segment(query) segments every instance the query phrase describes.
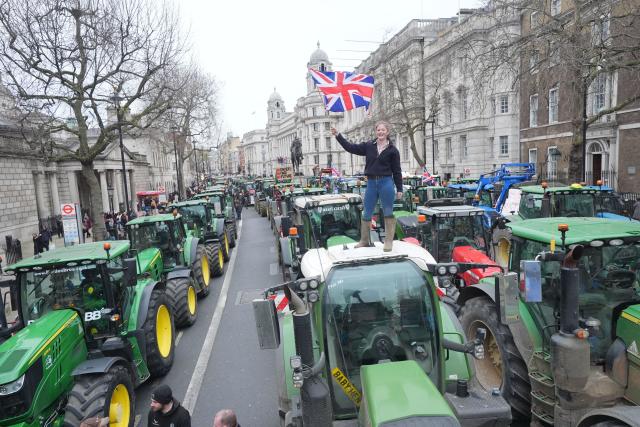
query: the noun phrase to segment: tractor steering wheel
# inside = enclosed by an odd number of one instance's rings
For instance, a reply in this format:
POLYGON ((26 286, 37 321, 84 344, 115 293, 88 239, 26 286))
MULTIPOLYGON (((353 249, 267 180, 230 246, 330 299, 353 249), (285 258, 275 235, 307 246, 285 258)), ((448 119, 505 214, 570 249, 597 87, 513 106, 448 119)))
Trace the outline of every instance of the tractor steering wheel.
POLYGON ((458 236, 453 239, 453 247, 464 246, 475 246, 475 242, 465 236, 458 236))

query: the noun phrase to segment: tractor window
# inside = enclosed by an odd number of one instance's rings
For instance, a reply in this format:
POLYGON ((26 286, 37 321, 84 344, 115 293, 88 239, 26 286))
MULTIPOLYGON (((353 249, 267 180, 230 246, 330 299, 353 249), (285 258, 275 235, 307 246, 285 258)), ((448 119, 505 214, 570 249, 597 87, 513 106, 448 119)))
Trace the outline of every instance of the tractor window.
POLYGON ((591 217, 595 216, 595 208, 594 195, 590 194, 573 193, 569 194, 554 194, 551 201, 553 216, 556 217, 560 216, 569 217, 591 217))
POLYGON ((180 216, 181 214, 186 222, 192 222, 199 228, 203 228, 206 223, 206 210, 204 205, 195 205, 191 206, 183 206, 179 208, 180 216))
POLYGON ((483 229, 482 221, 482 217, 478 215, 472 216, 439 217, 437 224, 438 252, 437 260, 444 262, 451 260, 451 254, 454 247, 459 246, 471 246, 477 249, 484 250, 486 246, 483 229))
MULTIPOLYGON (((326 346, 327 360, 330 370, 337 368, 361 391, 360 370, 361 365, 375 364, 386 361, 415 360, 436 385, 439 380, 438 327, 431 289, 423 272, 411 261, 403 260, 364 266, 348 266, 335 269, 328 278, 323 301, 327 330, 326 346)), ((356 408, 338 385, 332 381, 334 412, 340 416, 355 415, 356 408)))
POLYGON ((616 196, 610 193, 598 193, 595 198, 596 204, 596 213, 600 214, 603 213, 610 213, 618 215, 625 215, 624 208, 618 196, 616 196))
POLYGON ((525 219, 540 218, 542 214, 542 196, 540 195, 529 193, 523 193, 520 202, 518 210, 520 216, 525 219))
POLYGON ((316 231, 312 227, 310 219, 308 215, 304 213, 303 218, 303 222, 304 232, 303 236, 305 240, 305 247, 308 249, 315 248, 318 246, 315 242, 316 237, 313 236, 316 231))
POLYGON ((104 290, 104 282, 99 268, 95 265, 81 265, 83 266, 63 267, 49 270, 31 271, 20 274, 20 283, 23 321, 27 324, 42 317, 51 311, 68 308, 76 308, 86 312, 97 312, 107 307, 107 302, 104 290))
POLYGON ((320 239, 321 246, 326 246, 326 242, 330 237, 343 235, 359 241, 360 236, 360 211, 356 205, 346 204, 326 205, 317 207, 309 211, 309 215, 316 234, 316 238, 320 239))

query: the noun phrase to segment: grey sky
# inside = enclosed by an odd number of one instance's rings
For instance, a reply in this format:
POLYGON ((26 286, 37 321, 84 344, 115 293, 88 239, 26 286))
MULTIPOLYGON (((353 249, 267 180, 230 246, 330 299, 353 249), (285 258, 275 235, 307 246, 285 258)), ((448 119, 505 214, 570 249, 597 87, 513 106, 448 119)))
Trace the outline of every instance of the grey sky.
POLYGON ((325 0, 320 2, 285 0, 218 1, 204 0, 178 0, 183 22, 190 28, 189 34, 195 58, 205 71, 215 76, 221 86, 220 107, 224 130, 239 136, 250 130, 264 128, 266 123, 266 103, 275 86, 284 100, 287 110, 291 112, 297 98, 306 94, 306 65, 318 41, 334 65, 334 69, 350 70, 360 62, 348 59, 365 59, 367 52, 349 52, 340 50, 375 50, 377 44, 350 42, 346 40, 381 41, 389 38, 413 19, 420 18, 428 19, 455 16, 460 7, 478 7, 479 0, 402 0, 395 2, 384 0, 350 1, 325 0))

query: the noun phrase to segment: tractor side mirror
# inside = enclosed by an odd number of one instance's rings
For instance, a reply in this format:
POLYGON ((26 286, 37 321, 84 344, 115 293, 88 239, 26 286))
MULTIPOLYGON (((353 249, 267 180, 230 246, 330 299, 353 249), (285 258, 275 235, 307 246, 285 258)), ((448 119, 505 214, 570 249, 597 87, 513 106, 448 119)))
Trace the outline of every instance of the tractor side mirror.
POLYGON ((496 275, 496 299, 499 303, 499 319, 502 324, 508 325, 519 321, 520 317, 519 310, 519 302, 518 275, 514 272, 510 272, 505 274, 496 275))
POLYGON ((137 262, 136 258, 125 258, 124 261, 124 273, 123 277, 125 286, 135 286, 137 282, 137 262))
POLYGON ((257 334, 260 348, 264 350, 267 349, 277 349, 280 344, 280 337, 278 316, 275 305, 273 300, 269 299, 256 299, 252 301, 257 334))
POLYGON ((541 290, 542 282, 541 261, 521 261, 521 271, 524 276, 524 286, 521 286, 521 294, 526 302, 542 302, 541 290))

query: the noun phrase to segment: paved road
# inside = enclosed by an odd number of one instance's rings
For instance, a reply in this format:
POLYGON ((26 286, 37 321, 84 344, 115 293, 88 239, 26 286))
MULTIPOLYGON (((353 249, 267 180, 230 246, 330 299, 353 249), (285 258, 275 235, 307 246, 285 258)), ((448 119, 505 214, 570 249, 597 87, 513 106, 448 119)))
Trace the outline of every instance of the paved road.
POLYGON ((274 351, 262 351, 258 348, 251 301, 258 290, 280 282, 273 246, 274 239, 266 219, 262 218, 251 207, 244 210, 239 243, 233 251, 231 262, 226 264, 224 276, 214 279, 214 289, 206 299, 200 301, 198 319, 194 326, 179 331, 174 365, 166 377, 141 386, 137 391, 136 404, 137 426, 146 426, 147 415, 151 392, 156 385, 164 383, 171 386, 177 399, 185 402, 185 406, 192 407, 192 425, 199 427, 212 426, 215 412, 223 408, 231 408, 235 410, 243 427, 279 427, 274 363, 275 357, 274 351), (207 345, 211 346, 211 351, 207 351, 207 345))

